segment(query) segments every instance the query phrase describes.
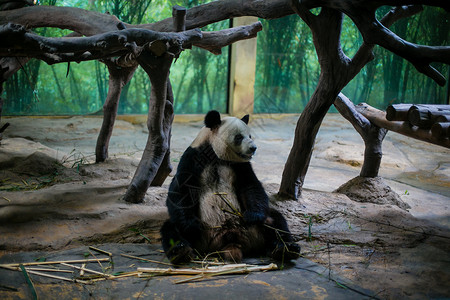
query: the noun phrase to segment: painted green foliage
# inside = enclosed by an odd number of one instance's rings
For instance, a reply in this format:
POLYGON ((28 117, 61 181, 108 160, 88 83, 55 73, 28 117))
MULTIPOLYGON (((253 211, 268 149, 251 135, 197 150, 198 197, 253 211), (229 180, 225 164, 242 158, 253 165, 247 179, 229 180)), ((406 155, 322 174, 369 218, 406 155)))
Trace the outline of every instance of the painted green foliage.
MULTIPOLYGON (((292 15, 281 19, 263 20, 263 31, 258 34, 257 45, 255 92, 255 113, 286 113, 301 112, 315 89, 320 71, 309 28, 298 16, 292 15)), ((34 59, 5 83, 3 115, 64 115, 101 113, 108 86, 108 75, 105 65, 96 61, 70 64, 69 73, 67 64, 47 65, 34 59)), ((392 103, 446 103, 446 88, 440 87, 427 77, 417 72, 410 63, 379 47, 374 47, 375 58, 349 84, 343 91, 354 103, 365 102, 381 109, 392 103)), ((184 51, 172 67, 170 76, 174 91, 176 113, 204 113, 212 108, 226 113, 228 90, 228 49, 224 49, 222 55, 216 56, 204 50, 195 48, 184 51)), ((171 8, 174 4, 189 7, 212 1, 186 0, 164 1, 160 0, 102 1, 83 0, 73 1, 49 0, 40 2, 45 5, 74 6, 102 12, 108 11, 128 23, 151 23, 171 16, 171 8)), ((449 14, 441 9, 426 7, 422 13, 396 23, 391 29, 407 41, 426 45, 448 45, 450 38, 449 14)), ((139 68, 132 80, 123 90, 119 104, 119 114, 147 114, 150 84, 145 72, 139 68)), ((362 43, 361 35, 351 21, 345 17, 341 39, 344 52, 351 57, 362 43)), ((68 34, 69 32, 48 28, 35 30, 40 34, 51 36, 68 34)), ((229 26, 228 20, 201 29, 207 31, 223 29, 229 26)), ((448 75, 448 66, 436 63, 436 67, 443 75, 448 75)), ((381 17, 389 8, 383 7, 377 12, 381 17)))
MULTIPOLYGON (((296 16, 289 16, 284 18, 266 21, 262 19, 264 31, 258 35, 258 45, 255 93, 255 112, 271 113, 286 112, 301 112, 315 89, 320 71, 310 32, 308 26, 296 16)), ((431 79, 416 71, 414 67, 405 60, 380 47, 376 46, 374 50, 375 59, 371 62, 344 88, 343 92, 355 103, 365 102, 380 109, 385 109, 390 103, 446 103, 446 87, 440 87, 431 79)), ((392 26, 392 30, 401 37, 413 43, 435 46, 448 45, 450 40, 450 15, 442 9, 425 7, 423 12, 410 18, 401 20, 392 26)), ((362 38, 358 30, 349 18, 345 17, 341 36, 342 48, 348 57, 352 57, 362 43, 362 38)), ((448 66, 441 64, 432 65, 446 77, 448 73, 448 66)), ((380 18, 390 9, 382 6, 377 13, 380 18)))

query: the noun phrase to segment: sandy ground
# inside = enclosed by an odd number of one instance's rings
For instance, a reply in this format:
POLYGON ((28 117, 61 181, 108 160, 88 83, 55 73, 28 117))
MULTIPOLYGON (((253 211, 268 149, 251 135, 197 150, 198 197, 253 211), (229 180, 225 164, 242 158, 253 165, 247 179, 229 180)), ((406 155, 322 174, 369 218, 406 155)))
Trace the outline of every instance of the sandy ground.
MULTIPOLYGON (((372 292, 375 297, 389 299, 408 298, 417 299, 450 297, 450 150, 418 141, 389 132, 383 144, 384 155, 377 187, 389 186, 396 195, 397 203, 392 202, 390 190, 383 194, 366 186, 359 191, 372 197, 370 204, 334 191, 359 174, 364 150, 362 140, 348 122, 339 115, 327 115, 319 133, 301 199, 278 201, 276 195, 285 161, 291 148, 296 116, 275 116, 271 118, 256 118, 250 123, 258 148, 253 163, 255 171, 273 200, 273 204, 287 217, 291 230, 302 247, 304 257, 321 264, 335 273, 372 292)), ((148 238, 154 243, 158 243, 160 225, 167 216, 165 203, 170 176, 163 186, 149 188, 144 204, 134 205, 125 203, 121 199, 140 159, 146 141, 147 131, 144 123, 117 121, 110 145, 110 158, 103 164, 93 164, 95 144, 101 119, 96 117, 44 118, 15 117, 1 119, 11 123, 0 145, 0 256, 22 251, 59 250, 100 243, 146 243, 148 238)), ((175 169, 180 156, 193 139, 201 126, 201 122, 174 123, 172 142, 172 161, 175 169)))

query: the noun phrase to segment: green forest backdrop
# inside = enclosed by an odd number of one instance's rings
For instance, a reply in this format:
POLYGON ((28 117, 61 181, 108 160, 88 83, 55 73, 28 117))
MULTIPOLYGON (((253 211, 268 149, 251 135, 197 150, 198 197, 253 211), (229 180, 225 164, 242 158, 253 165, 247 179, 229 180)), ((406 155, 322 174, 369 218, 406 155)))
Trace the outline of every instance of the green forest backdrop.
MULTIPOLYGON (((268 21, 262 19, 263 31, 258 33, 254 113, 290 113, 301 112, 315 89, 320 71, 309 28, 297 15, 268 21)), ((107 92, 108 76, 106 67, 98 61, 67 64, 48 65, 33 59, 5 83, 3 115, 71 115, 100 113, 107 92)), ((375 57, 343 91, 355 103, 364 102, 381 109, 392 103, 447 103, 446 87, 440 87, 427 77, 417 72, 410 63, 379 47, 375 47, 375 57)), ((224 50, 222 55, 216 56, 204 50, 195 47, 183 52, 171 69, 171 78, 175 99, 175 112, 179 114, 200 113, 213 109, 227 112, 229 61, 229 52, 224 50)), ((107 1, 81 0, 77 1, 45 0, 42 5, 72 6, 102 12, 107 11, 127 23, 150 23, 170 17, 173 5, 178 4, 189 8, 209 1, 190 0, 170 1, 155 0, 107 1)), ((391 29, 401 37, 411 42, 426 45, 448 45, 450 37, 449 15, 442 9, 426 7, 422 13, 396 23, 391 29)), ((119 104, 119 114, 147 114, 150 83, 145 73, 139 68, 132 80, 124 89, 119 104)), ((350 19, 345 18, 341 40, 343 49, 351 57, 362 43, 362 37, 350 19)), ((35 30, 40 34, 50 36, 64 36, 70 32, 57 29, 48 28, 35 30)), ((228 20, 201 29, 206 31, 223 29, 231 26, 228 20)), ((440 64, 432 65, 447 77, 448 66, 440 64)), ((385 7, 377 11, 382 16, 389 8, 385 7)))

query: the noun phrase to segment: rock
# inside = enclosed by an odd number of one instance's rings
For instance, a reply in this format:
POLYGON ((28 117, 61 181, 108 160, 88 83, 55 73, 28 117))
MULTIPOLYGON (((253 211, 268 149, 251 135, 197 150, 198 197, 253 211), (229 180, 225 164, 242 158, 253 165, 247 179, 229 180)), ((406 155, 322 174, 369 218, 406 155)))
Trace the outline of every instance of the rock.
POLYGON ((395 205, 402 209, 407 210, 411 207, 408 204, 402 201, 397 193, 396 193, 385 183, 381 177, 377 177, 373 178, 359 176, 352 179, 338 188, 335 192, 341 193, 347 195, 351 199, 358 202, 379 204, 383 205, 388 204, 395 205))

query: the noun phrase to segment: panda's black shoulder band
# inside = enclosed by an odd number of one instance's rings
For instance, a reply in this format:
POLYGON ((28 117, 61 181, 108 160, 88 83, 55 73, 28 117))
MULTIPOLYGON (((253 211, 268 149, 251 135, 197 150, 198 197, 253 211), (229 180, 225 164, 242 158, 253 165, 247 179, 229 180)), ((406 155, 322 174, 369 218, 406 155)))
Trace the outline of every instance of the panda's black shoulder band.
POLYGON ((218 127, 221 123, 221 119, 220 114, 219 112, 215 110, 210 110, 206 115, 204 121, 206 127, 209 128, 214 129, 218 127))

